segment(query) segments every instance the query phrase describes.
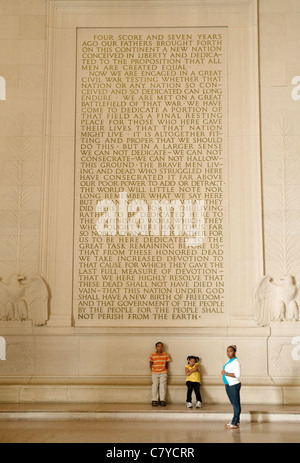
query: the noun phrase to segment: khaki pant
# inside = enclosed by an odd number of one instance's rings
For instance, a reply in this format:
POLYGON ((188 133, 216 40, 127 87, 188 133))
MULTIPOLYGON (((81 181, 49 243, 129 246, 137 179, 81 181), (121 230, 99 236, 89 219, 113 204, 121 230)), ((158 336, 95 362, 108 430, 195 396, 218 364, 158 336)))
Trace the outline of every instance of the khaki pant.
POLYGON ((166 401, 167 385, 167 373, 152 373, 152 401, 156 401, 160 400, 161 401, 166 401))

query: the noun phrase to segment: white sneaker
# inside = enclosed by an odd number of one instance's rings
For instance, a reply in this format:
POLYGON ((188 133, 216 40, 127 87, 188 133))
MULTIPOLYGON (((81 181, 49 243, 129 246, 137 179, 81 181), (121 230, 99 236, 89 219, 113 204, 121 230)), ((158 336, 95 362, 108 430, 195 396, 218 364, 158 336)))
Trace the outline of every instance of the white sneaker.
POLYGON ((187 409, 188 408, 193 408, 193 407, 192 403, 188 402, 186 404, 187 409))
POLYGON ((199 401, 197 401, 196 404, 196 408, 201 408, 202 407, 202 403, 199 401))

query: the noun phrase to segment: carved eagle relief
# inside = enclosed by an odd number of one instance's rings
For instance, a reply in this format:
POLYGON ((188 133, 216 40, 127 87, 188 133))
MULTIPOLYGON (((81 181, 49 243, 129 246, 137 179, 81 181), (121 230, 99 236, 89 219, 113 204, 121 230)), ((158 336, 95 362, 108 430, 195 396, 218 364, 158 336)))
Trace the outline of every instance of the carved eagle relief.
POLYGON ((48 312, 49 292, 46 284, 40 276, 35 276, 32 280, 27 283, 24 283, 25 277, 21 275, 13 275, 8 284, 6 284, 0 281, 0 320, 4 321, 17 320, 32 320, 32 323, 37 326, 44 325, 48 319, 48 312))
POLYGON ((257 287, 255 295, 255 321, 260 326, 264 326, 268 325, 273 321, 299 320, 300 294, 300 288, 297 287, 292 276, 286 275, 281 278, 276 284, 270 276, 265 276, 260 282, 257 287))

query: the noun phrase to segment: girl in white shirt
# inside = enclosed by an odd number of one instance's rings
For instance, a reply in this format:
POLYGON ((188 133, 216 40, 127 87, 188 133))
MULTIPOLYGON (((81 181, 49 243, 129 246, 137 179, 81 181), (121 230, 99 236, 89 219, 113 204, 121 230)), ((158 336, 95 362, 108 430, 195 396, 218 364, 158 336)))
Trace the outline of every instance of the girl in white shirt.
POLYGON ((241 408, 240 401, 240 391, 241 387, 240 378, 240 364, 236 356, 237 347, 234 345, 232 345, 227 348, 227 356, 229 360, 223 367, 222 373, 223 379, 228 397, 233 407, 234 415, 232 421, 225 426, 230 429, 234 429, 238 428, 240 421, 241 408))

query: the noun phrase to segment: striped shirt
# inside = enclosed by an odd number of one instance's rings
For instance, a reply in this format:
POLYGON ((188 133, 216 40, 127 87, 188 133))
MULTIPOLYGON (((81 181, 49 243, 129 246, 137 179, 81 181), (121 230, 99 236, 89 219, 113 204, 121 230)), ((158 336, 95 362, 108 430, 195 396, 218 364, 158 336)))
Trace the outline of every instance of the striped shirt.
POLYGON ((150 355, 150 362, 152 362, 152 373, 167 373, 166 363, 170 361, 170 357, 167 353, 163 352, 159 354, 156 352, 150 355))

